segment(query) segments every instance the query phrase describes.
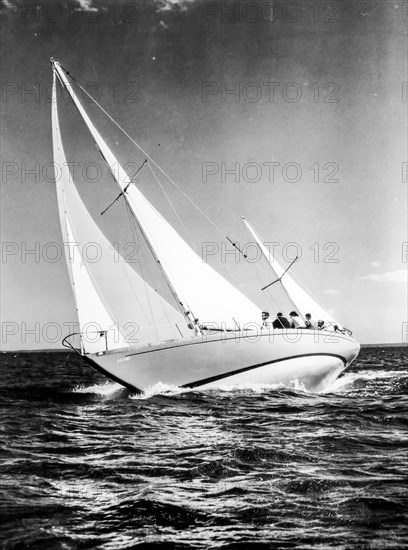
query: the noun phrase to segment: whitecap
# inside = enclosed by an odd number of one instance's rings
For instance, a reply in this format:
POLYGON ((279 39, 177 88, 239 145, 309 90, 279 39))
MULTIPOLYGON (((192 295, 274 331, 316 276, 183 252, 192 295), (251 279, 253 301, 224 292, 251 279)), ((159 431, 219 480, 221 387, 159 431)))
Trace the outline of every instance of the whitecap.
POLYGON ((356 382, 363 381, 367 381, 367 382, 384 379, 395 379, 395 380, 408 377, 408 372, 404 371, 382 370, 380 371, 376 370, 370 371, 353 372, 347 372, 341 377, 337 379, 328 387, 320 393, 336 393, 350 389, 354 386, 356 382))
POLYGON ((72 393, 91 394, 95 394, 104 396, 111 395, 116 392, 124 390, 124 387, 120 384, 109 381, 102 384, 96 384, 89 386, 84 386, 80 385, 71 390, 72 393))
POLYGON ((177 395, 188 392, 192 392, 191 388, 183 388, 179 386, 169 384, 165 384, 160 382, 149 387, 141 394, 135 395, 131 395, 130 398, 136 400, 142 400, 147 399, 156 395, 177 395))

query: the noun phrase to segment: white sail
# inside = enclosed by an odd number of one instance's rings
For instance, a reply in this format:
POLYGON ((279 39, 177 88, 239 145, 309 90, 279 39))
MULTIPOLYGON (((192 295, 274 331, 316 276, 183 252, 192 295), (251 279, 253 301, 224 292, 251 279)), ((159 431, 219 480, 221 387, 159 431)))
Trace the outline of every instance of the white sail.
POLYGON ((213 324, 230 328, 236 328, 236 322, 242 326, 249 322, 260 322, 260 309, 198 256, 133 184, 128 186, 129 180, 126 173, 90 119, 76 95, 67 76, 59 64, 55 62, 54 65, 59 77, 72 98, 115 178, 123 190, 127 187, 126 198, 144 234, 176 292, 185 309, 190 311, 203 324, 213 324))
POLYGON ((154 343, 169 339, 180 338, 182 333, 191 335, 185 328, 186 323, 182 314, 167 302, 154 290, 128 265, 114 255, 110 243, 96 225, 77 192, 69 169, 61 139, 58 116, 55 72, 54 75, 52 114, 53 148, 55 166, 59 168, 56 174, 56 182, 59 211, 68 268, 77 308, 80 330, 83 334, 82 342, 85 353, 92 353, 135 345, 154 343), (85 250, 93 250, 92 255, 87 255, 85 250))
POLYGON ((340 324, 321 306, 287 273, 283 277, 285 270, 265 246, 257 234, 248 222, 244 218, 243 220, 244 224, 249 231, 251 233, 262 252, 269 262, 278 278, 282 277, 281 283, 299 310, 299 314, 304 318, 306 313, 310 313, 313 319, 316 321, 320 319, 328 323, 340 324))

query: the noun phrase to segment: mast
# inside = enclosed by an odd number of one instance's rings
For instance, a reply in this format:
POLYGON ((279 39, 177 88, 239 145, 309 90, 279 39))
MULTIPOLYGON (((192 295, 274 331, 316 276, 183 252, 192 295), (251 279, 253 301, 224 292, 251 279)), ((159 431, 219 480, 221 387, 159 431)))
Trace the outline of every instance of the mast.
POLYGON ((298 306, 283 282, 283 277, 290 268, 296 261, 298 258, 296 257, 284 272, 280 276, 276 273, 271 261, 268 253, 264 245, 256 233, 244 217, 242 216, 243 223, 247 229, 253 236, 261 252, 266 259, 270 267, 274 274, 277 278, 271 283, 270 283, 260 290, 264 290, 272 285, 277 282, 281 284, 284 291, 288 298, 292 303, 295 307, 302 319, 304 320, 303 316, 298 306))
MULTIPOLYGON (((54 78, 57 74, 59 80, 68 92, 74 104, 78 110, 94 140, 103 159, 107 165, 114 179, 121 187, 122 191, 118 198, 123 195, 127 205, 141 232, 155 260, 158 265, 171 292, 181 312, 189 324, 193 326, 196 318, 190 308, 186 309, 185 302, 177 292, 151 241, 139 220, 130 205, 127 198, 127 192, 132 182, 126 183, 127 175, 110 150, 102 137, 93 124, 78 99, 67 77, 68 73, 64 70, 60 64, 52 58, 50 58, 54 73, 54 78), (115 166, 118 166, 118 173, 115 172, 115 166)), ((139 170, 147 163, 146 159, 139 170)))
POLYGON ((124 191, 123 195, 130 212, 137 224, 156 262, 160 269, 169 288, 179 307, 181 312, 187 321, 188 321, 188 325, 192 325, 192 329, 194 326, 196 317, 193 314, 190 308, 186 309, 171 281, 156 252, 151 242, 143 228, 138 219, 133 212, 128 202, 126 195, 126 191, 124 191))
POLYGON ((276 259, 272 260, 270 254, 254 230, 247 221, 243 218, 244 223, 247 228, 252 234, 264 255, 267 259, 271 267, 276 273, 280 280, 282 286, 296 308, 298 312, 304 314, 308 311, 312 313, 313 318, 323 320, 334 325, 343 326, 323 307, 319 303, 314 297, 292 278, 289 273, 285 274, 285 271, 276 259))
MULTIPOLYGON (((110 312, 105 306, 100 294, 94 284, 85 264, 80 260, 78 262, 78 256, 69 245, 65 251, 65 255, 80 329, 81 349, 81 354, 101 351, 99 337, 88 336, 94 334, 105 335, 105 351, 108 346, 108 339, 110 348, 127 346, 123 338, 122 332, 119 328, 116 335, 112 333, 114 321, 110 312), (96 328, 89 333, 89 326, 96 328)), ((52 100, 52 132, 53 154, 55 166, 60 166, 61 174, 55 173, 56 189, 57 193, 59 214, 62 236, 65 244, 76 243, 78 241, 69 207, 69 203, 75 206, 75 215, 84 215, 84 206, 77 195, 74 186, 65 187, 64 181, 72 181, 61 139, 57 105, 56 80, 57 76, 54 71, 53 77, 52 100)), ((97 242, 98 233, 92 233, 94 241, 97 242)))

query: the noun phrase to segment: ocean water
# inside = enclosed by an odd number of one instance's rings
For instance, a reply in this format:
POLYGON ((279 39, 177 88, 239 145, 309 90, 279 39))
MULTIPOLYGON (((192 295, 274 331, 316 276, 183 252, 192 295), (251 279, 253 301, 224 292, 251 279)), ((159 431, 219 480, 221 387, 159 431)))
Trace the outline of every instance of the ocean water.
POLYGON ((2 548, 43 548, 47 549, 202 548, 396 549, 408 546, 408 354, 406 348, 364 348, 351 369, 323 394, 306 393, 295 381, 291 387, 245 386, 234 391, 182 391, 176 388, 155 388, 149 395, 137 396, 107 380, 71 353, 9 353, 0 355, 1 399, 1 518, 0 541, 2 548))

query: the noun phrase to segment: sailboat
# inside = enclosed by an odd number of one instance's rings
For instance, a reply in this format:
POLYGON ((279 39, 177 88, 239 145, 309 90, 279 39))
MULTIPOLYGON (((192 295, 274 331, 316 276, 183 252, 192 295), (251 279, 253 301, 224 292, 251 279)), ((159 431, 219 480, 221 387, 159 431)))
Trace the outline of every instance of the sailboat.
MULTIPOLYGON (((260 325, 261 308, 200 257, 144 195, 128 175, 87 113, 77 94, 79 84, 59 62, 51 58, 53 73, 52 106, 52 133, 54 164, 59 169, 55 176, 60 221, 66 256, 66 261, 80 328, 79 333, 66 335, 62 344, 72 347, 90 364, 109 378, 136 392, 143 392, 159 384, 189 388, 235 387, 248 384, 290 384, 297 380, 307 391, 325 390, 350 364, 358 354, 360 347, 350 332, 339 324, 310 297, 275 259, 270 256, 261 239, 246 219, 242 220, 274 275, 273 288, 281 288, 302 319, 307 310, 327 321, 322 330, 298 329, 276 330, 260 325), (63 146, 58 105, 57 85, 65 89, 80 115, 120 191, 116 200, 124 201, 131 220, 145 244, 166 285, 168 296, 159 291, 143 272, 138 272, 127 262, 112 262, 111 242, 95 221, 75 185, 75 180, 63 146), (99 252, 98 261, 85 261, 73 246, 96 242, 99 252), (135 328, 136 338, 129 338, 129 324, 135 328), (80 346, 73 344, 79 338, 80 346)), ((146 152, 144 163, 151 169, 158 166, 146 152)), ((113 120, 99 104, 93 101, 113 120)))

